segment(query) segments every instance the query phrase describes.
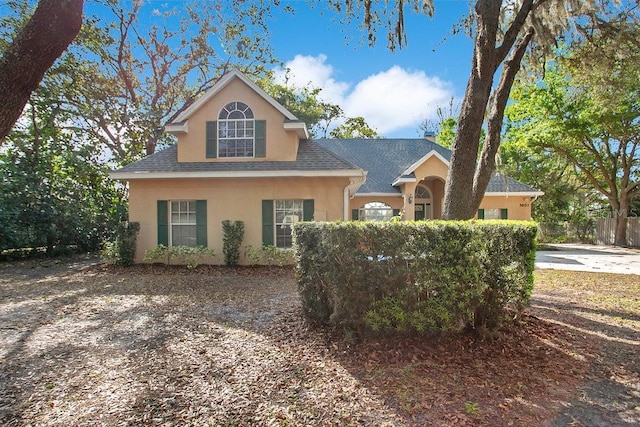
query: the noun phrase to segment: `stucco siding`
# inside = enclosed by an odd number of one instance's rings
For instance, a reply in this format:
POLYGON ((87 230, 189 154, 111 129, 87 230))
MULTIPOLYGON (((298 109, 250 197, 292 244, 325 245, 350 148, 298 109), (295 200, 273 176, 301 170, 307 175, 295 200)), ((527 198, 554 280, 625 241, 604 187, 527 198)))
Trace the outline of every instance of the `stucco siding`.
POLYGON ((254 179, 176 179, 154 180, 133 180, 130 184, 129 221, 139 221, 141 229, 137 241, 137 261, 141 262, 147 250, 157 245, 157 200, 207 200, 207 233, 208 247, 214 249, 217 255, 212 263, 222 263, 222 234, 221 221, 226 220, 240 220, 245 222, 245 232, 243 246, 262 247, 262 200, 293 199, 314 199, 314 217, 318 220, 337 220, 343 218, 344 190, 348 183, 347 178, 288 178, 254 179))
POLYGON ((531 220, 531 198, 526 196, 486 196, 481 203, 480 209, 508 209, 508 219, 519 220, 531 220))
POLYGON ((284 115, 265 100, 239 79, 234 79, 215 96, 194 113, 188 120, 188 133, 178 134, 178 162, 229 161, 292 161, 296 159, 298 139, 295 132, 285 131, 283 127, 285 119, 284 115), (266 158, 227 158, 219 159, 206 157, 206 121, 218 121, 218 116, 222 108, 231 101, 243 102, 251 108, 256 120, 266 120, 266 158))

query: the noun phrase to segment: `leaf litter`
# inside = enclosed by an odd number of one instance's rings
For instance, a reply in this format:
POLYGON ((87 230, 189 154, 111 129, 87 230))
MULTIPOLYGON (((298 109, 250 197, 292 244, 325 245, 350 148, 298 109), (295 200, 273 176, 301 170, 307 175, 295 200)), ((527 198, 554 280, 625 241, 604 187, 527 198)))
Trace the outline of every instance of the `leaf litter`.
POLYGON ((470 335, 384 338, 356 342, 344 334, 311 328, 303 319, 291 268, 233 268, 201 266, 193 270, 159 265, 142 265, 126 268, 73 261, 0 264, 0 424, 10 426, 123 425, 250 426, 321 425, 432 426, 631 425, 640 423, 640 307, 639 277, 538 270, 532 306, 520 322, 481 338, 470 335))

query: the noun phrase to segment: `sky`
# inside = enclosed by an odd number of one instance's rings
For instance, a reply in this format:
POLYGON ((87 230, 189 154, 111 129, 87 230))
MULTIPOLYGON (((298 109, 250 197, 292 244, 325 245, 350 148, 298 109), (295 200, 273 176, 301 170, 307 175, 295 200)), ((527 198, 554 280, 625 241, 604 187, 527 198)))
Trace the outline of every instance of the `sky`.
MULTIPOLYGON (((413 138, 423 136, 419 126, 427 119, 437 123, 436 109, 440 106, 447 111, 453 97, 454 106, 460 104, 469 74, 473 41, 465 34, 452 35, 453 26, 466 16, 469 9, 469 0, 434 0, 435 14, 433 18, 413 13, 404 15, 408 45, 392 53, 386 43, 386 32, 377 33, 378 43, 372 47, 365 42, 366 32, 355 23, 348 25, 340 20, 342 16, 327 7, 324 0, 316 0, 313 7, 305 0, 280 0, 281 5, 268 20, 269 36, 275 56, 290 70, 288 81, 298 87, 310 86, 322 88, 319 97, 324 101, 339 105, 347 117, 361 117, 382 136, 396 138, 413 138), (294 13, 282 12, 287 5, 294 13)), ((154 25, 162 11, 178 6, 187 0, 143 0, 145 5, 139 17, 149 25, 154 25)), ((284 69, 275 69, 277 78, 284 79, 284 69)), ((86 12, 95 6, 88 1, 86 12)), ((133 0, 119 0, 129 6, 133 0)))
POLYGON ((437 107, 448 109, 451 97, 458 106, 464 92, 470 69, 472 49, 472 40, 464 34, 452 35, 452 28, 468 10, 468 0, 435 0, 435 17, 412 14, 405 17, 408 45, 399 51, 391 52, 386 45, 386 34, 378 33, 378 44, 372 47, 362 41, 366 34, 354 25, 346 26, 339 22, 337 15, 323 7, 322 2, 313 9, 305 1, 288 1, 296 13, 276 15, 272 21, 271 38, 276 55, 290 71, 290 80, 299 87, 308 84, 322 88, 320 95, 327 101, 340 105, 348 117, 362 116, 381 135, 387 137, 421 137, 420 124, 426 119, 435 120, 437 107))

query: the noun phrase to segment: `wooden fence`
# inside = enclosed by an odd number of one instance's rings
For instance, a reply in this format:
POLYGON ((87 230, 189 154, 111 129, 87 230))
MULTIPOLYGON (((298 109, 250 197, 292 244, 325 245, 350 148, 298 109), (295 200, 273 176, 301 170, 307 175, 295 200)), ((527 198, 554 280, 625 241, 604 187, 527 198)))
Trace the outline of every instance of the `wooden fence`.
MULTIPOLYGON (((616 220, 615 218, 599 218, 596 223, 596 240, 597 244, 606 245, 610 245, 614 244, 616 220)), ((640 218, 627 218, 627 246, 634 247, 640 247, 640 218)))

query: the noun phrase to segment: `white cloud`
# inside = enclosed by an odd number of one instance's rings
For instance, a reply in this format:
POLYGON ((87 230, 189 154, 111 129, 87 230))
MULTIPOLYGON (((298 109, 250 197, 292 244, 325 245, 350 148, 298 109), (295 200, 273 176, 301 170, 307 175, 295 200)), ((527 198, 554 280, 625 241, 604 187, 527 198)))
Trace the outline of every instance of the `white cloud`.
MULTIPOLYGON (((396 65, 387 70, 367 77, 354 85, 335 79, 333 67, 327 63, 327 56, 321 54, 315 57, 298 55, 284 66, 290 70, 288 82, 299 87, 309 85, 322 88, 320 96, 325 101, 340 105, 348 117, 363 116, 369 125, 385 136, 391 134, 415 138, 420 123, 427 118, 436 118, 436 108, 448 103, 453 94, 453 88, 451 84, 436 77, 427 76, 423 71, 416 70, 410 71, 396 65)), ((278 70, 275 77, 280 81, 284 81, 284 71, 278 70)))
MULTIPOLYGON (((327 58, 326 55, 321 54, 315 57, 311 56, 297 55, 285 64, 285 69, 289 69, 288 79, 288 83, 296 87, 304 87, 308 85, 323 88, 319 97, 327 102, 335 103, 341 106, 344 100, 344 96, 350 85, 345 82, 338 82, 333 78, 334 70, 332 66, 326 63, 327 58)), ((285 70, 276 70, 275 76, 276 80, 282 83, 285 81, 285 70)))

